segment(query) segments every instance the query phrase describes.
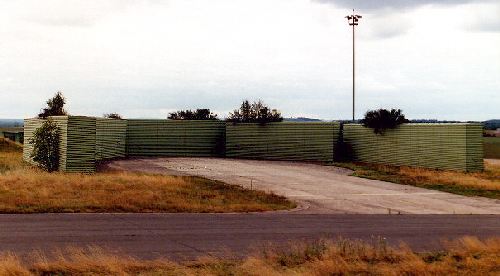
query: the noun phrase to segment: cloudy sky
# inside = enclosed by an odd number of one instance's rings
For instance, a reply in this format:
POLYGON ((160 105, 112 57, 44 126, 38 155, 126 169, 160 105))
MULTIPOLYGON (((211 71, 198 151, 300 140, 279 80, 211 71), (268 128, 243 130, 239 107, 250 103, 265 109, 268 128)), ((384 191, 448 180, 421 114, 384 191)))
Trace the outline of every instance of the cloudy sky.
POLYGON ((272 107, 279 108, 286 117, 303 116, 326 119, 347 119, 351 117, 352 91, 352 32, 344 17, 354 9, 363 16, 356 31, 357 83, 357 117, 361 117, 366 110, 377 108, 401 108, 409 118, 431 118, 455 120, 481 120, 500 117, 500 1, 404 0, 368 1, 354 0, 126 0, 16 0, 0 0, 0 118, 22 118, 34 116, 44 106, 44 101, 60 89, 67 98, 69 113, 76 115, 99 115, 115 111, 129 118, 165 118, 169 112, 179 109, 210 108, 224 117, 244 99, 262 99, 272 107))

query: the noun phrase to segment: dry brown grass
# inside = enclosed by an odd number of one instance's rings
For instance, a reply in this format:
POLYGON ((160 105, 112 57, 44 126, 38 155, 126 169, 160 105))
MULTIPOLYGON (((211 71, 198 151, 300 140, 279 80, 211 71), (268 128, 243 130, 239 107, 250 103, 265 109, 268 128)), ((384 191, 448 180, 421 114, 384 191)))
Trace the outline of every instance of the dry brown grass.
POLYGON ((7 253, 0 256, 0 275, 7 275, 498 275, 500 271, 500 238, 493 238, 482 241, 473 237, 465 237, 445 244, 445 250, 417 254, 404 244, 396 248, 387 246, 383 240, 378 239, 369 243, 342 239, 335 241, 320 241, 306 244, 302 243, 293 245, 284 250, 274 249, 265 249, 253 256, 240 260, 227 260, 212 258, 203 258, 195 262, 177 263, 164 259, 143 261, 130 257, 111 254, 94 247, 83 249, 71 248, 58 252, 50 259, 41 254, 34 254, 30 261, 22 263, 16 256, 7 253))
POLYGON ((375 164, 353 163, 336 163, 336 165, 349 168, 355 171, 353 175, 366 178, 387 181, 400 184, 410 185, 449 192, 463 195, 474 196, 481 196, 500 199, 500 165, 492 163, 485 162, 485 170, 481 172, 470 173, 419 168, 400 166, 402 167, 375 164))
POLYGON ((10 144, 4 144, 0 153, 0 186, 0 213, 30 213, 53 212, 243 212, 276 210, 294 208, 294 204, 283 197, 261 191, 249 190, 237 186, 195 177, 181 177, 121 172, 112 172, 89 174, 48 173, 22 165, 22 159, 19 149, 10 144))
POLYGON ((417 168, 404 167, 400 168, 400 173, 409 177, 417 179, 418 178, 445 185, 456 185, 488 190, 500 190, 500 166, 485 162, 485 169, 483 172, 465 173, 450 171, 440 171, 417 168))
POLYGON ((500 159, 500 133, 499 136, 495 137, 483 137, 483 143, 484 157, 487 158, 493 158, 500 159))
POLYGON ((22 145, 15 143, 3 138, 0 138, 0 173, 7 172, 5 171, 21 168, 23 167, 22 152, 22 145))

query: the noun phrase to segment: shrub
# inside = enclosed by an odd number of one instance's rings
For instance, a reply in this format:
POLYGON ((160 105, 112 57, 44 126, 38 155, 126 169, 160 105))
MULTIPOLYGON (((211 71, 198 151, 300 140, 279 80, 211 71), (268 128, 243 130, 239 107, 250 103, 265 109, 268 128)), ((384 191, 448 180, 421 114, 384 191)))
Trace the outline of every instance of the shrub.
POLYGON ((228 121, 236 123, 254 123, 265 124, 271 122, 279 122, 283 121, 283 119, 280 112, 275 109, 271 109, 261 100, 255 101, 250 104, 249 100, 244 100, 241 105, 239 109, 234 110, 233 112, 229 114, 228 121))
POLYGON ((58 116, 67 115, 67 113, 64 109, 64 104, 65 106, 66 101, 63 95, 62 96, 62 92, 58 91, 54 96, 54 97, 48 100, 47 101, 47 108, 44 108, 42 112, 37 116, 40 118, 46 118, 50 116, 58 116))
POLYGON ((217 115, 218 117, 218 115, 211 112, 210 109, 196 109, 195 111, 189 110, 183 110, 170 113, 168 119, 175 120, 218 120, 217 115))
POLYGON ((365 115, 364 119, 361 120, 361 123, 366 127, 372 128, 376 134, 383 134, 386 129, 393 129, 404 123, 408 123, 409 122, 402 113, 402 109, 391 109, 390 111, 385 109, 374 110, 368 111, 365 115))
POLYGON ((33 134, 33 137, 29 139, 29 143, 33 145, 33 150, 30 156, 37 164, 41 168, 49 172, 57 171, 59 164, 59 142, 60 144, 59 128, 52 120, 48 119, 42 125, 42 126, 36 129, 33 134))
POLYGON ((102 115, 105 117, 103 118, 116 119, 122 119, 122 116, 117 113, 110 113, 102 115))

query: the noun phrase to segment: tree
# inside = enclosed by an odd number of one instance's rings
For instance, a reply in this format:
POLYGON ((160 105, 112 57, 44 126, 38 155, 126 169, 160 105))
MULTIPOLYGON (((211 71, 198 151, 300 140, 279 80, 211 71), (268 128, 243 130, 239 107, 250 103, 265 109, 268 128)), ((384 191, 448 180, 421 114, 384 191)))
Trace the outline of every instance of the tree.
POLYGON ((211 112, 210 109, 196 109, 195 111, 189 110, 183 110, 170 113, 168 119, 175 120, 218 120, 217 115, 218 117, 218 115, 211 112))
POLYGON ((102 115, 105 117, 103 118, 116 119, 122 119, 122 116, 117 113, 110 113, 102 115))
POLYGON ((368 111, 365 115, 364 119, 361 120, 361 123, 366 127, 372 128, 376 134, 383 134, 386 129, 393 129, 404 123, 408 123, 409 122, 402 113, 402 109, 391 109, 390 111, 385 109, 374 110, 368 111))
POLYGON ((47 108, 44 108, 42 112, 37 116, 40 118, 46 118, 50 116, 58 116, 67 115, 67 113, 64 109, 64 104, 65 106, 66 101, 63 95, 62 96, 62 92, 58 91, 54 96, 54 97, 48 100, 47 101, 47 108))
POLYGON ((33 145, 33 149, 30 156, 37 164, 41 168, 49 172, 57 171, 59 166, 59 144, 60 142, 59 129, 55 122, 49 119, 33 132, 33 137, 29 139, 29 143, 33 145))
POLYGON ((248 100, 244 100, 241 105, 239 109, 234 110, 233 112, 229 114, 228 121, 236 123, 254 123, 265 124, 271 122, 279 122, 283 121, 283 119, 280 112, 275 109, 271 109, 261 100, 255 101, 251 104, 248 100))

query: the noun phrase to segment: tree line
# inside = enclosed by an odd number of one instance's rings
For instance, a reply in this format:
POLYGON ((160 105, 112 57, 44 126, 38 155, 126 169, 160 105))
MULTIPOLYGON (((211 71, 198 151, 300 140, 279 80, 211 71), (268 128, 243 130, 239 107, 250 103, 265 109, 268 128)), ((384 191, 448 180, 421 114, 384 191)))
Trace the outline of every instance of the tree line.
MULTIPOLYGON (((230 113, 226 120, 235 123, 255 123, 264 124, 272 122, 282 122, 283 118, 280 112, 276 109, 272 109, 260 99, 252 102, 244 99, 239 108, 230 113)), ((372 128, 376 134, 383 134, 386 129, 392 129, 397 127, 402 124, 410 122, 405 117, 400 109, 380 109, 376 110, 371 110, 366 112, 364 118, 359 122, 366 127, 372 128)), ((189 110, 182 110, 169 113, 168 119, 175 120, 219 120, 218 115, 210 111, 210 109, 201 109, 189 110)), ((52 116, 69 115, 64 108, 66 100, 62 93, 59 91, 51 98, 46 102, 47 106, 38 115, 39 118, 45 118, 52 116)), ((122 116, 117 113, 107 113, 103 117, 114 119, 122 119, 122 116)))
MULTIPOLYGON (((226 120, 230 122, 239 123, 258 123, 263 124, 271 122, 280 122, 284 120, 280 112, 276 109, 272 109, 261 100, 260 99, 252 102, 244 100, 239 108, 230 113, 226 120)), ((168 119, 175 120, 219 120, 218 115, 214 113, 209 109, 200 109, 192 110, 188 109, 186 110, 181 110, 169 113, 168 119)), ((68 114, 64 107, 66 100, 62 93, 59 90, 53 97, 46 101, 47 106, 38 114, 38 118, 46 118, 50 116, 63 116, 68 114)), ((117 113, 108 113, 102 115, 106 118, 115 119, 122 119, 121 115, 117 113)))

